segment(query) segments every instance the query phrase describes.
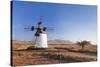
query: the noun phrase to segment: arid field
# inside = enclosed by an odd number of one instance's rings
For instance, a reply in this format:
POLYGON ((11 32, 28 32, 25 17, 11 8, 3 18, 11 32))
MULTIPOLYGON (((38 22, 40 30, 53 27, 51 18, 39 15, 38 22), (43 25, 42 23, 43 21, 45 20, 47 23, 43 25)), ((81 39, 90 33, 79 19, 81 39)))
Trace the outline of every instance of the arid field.
POLYGON ((82 51, 82 47, 79 45, 74 43, 72 44, 48 44, 48 48, 44 49, 40 49, 34 48, 34 43, 33 45, 31 41, 18 41, 14 40, 13 42, 12 40, 12 51, 11 51, 12 53, 11 60, 12 58, 11 63, 12 66, 16 66, 31 65, 35 65, 48 64, 52 64, 67 63, 81 62, 85 62, 96 61, 97 59, 97 46, 95 45, 89 44, 84 46, 84 48, 82 51))

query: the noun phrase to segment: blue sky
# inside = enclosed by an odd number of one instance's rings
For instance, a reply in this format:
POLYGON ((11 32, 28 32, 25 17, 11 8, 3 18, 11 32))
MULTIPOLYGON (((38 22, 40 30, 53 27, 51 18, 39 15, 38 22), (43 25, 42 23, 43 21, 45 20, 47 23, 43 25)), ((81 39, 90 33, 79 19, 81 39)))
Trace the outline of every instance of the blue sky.
POLYGON ((43 17, 42 21, 44 26, 49 27, 50 27, 54 28, 54 31, 49 31, 48 34, 48 39, 59 39, 75 41, 86 40, 92 41, 96 43, 97 41, 97 7, 92 5, 91 6, 87 5, 83 5, 67 4, 48 3, 34 2, 17 1, 13 1, 13 35, 12 33, 13 39, 18 40, 32 40, 34 37, 34 30, 33 32, 31 31, 24 31, 24 28, 30 26, 35 26, 37 23, 39 19, 39 16, 43 16, 43 17))

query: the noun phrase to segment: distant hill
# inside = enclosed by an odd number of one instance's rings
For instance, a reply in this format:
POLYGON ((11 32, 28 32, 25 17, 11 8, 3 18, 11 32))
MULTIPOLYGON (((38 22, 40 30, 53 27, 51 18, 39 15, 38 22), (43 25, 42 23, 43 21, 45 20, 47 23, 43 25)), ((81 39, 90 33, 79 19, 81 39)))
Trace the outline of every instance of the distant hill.
MULTIPOLYGON (((74 44, 74 42, 67 40, 63 40, 57 39, 55 40, 48 40, 48 44, 74 44)), ((13 40, 13 43, 34 43, 34 40, 33 42, 31 41, 19 40, 13 40)))
MULTIPOLYGON (((48 44, 76 44, 72 41, 68 40, 63 40, 57 39, 55 40, 48 40, 48 44)), ((12 40, 13 43, 22 43, 20 44, 24 43, 28 43, 26 44, 30 43, 31 44, 35 42, 33 41, 21 40, 12 40)), ((91 42, 91 45, 95 45, 97 44, 92 44, 91 42)))
POLYGON ((74 44, 74 42, 67 40, 63 40, 58 39, 54 40, 50 40, 49 39, 48 44, 74 44))

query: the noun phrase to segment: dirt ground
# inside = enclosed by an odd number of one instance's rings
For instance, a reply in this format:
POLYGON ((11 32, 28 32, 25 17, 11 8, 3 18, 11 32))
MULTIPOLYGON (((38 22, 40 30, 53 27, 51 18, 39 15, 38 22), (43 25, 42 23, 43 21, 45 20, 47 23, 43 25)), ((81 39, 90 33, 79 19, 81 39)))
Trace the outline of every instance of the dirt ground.
POLYGON ((82 62, 83 62, 97 61, 97 46, 95 45, 86 45, 84 48, 84 50, 81 50, 81 46, 74 44, 49 44, 49 48, 43 49, 35 49, 33 45, 31 44, 33 43, 27 42, 12 42, 12 54, 11 59, 12 57, 11 64, 13 66, 18 66, 29 65, 33 65, 48 64, 52 64, 67 63, 82 62))

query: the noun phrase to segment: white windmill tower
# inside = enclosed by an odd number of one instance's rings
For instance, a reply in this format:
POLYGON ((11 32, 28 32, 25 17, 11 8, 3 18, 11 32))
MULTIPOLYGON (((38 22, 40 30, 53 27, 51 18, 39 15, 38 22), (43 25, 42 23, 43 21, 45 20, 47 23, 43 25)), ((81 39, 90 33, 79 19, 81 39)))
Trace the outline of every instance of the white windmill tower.
POLYGON ((35 47, 38 48, 47 48, 48 47, 47 40, 47 34, 46 27, 42 27, 41 25, 42 23, 41 18, 40 16, 40 21, 38 23, 37 28, 34 29, 36 29, 35 38, 36 36, 35 41, 35 47))
POLYGON ((47 37, 47 28, 46 27, 42 27, 42 20, 41 22, 42 16, 40 16, 40 20, 38 22, 37 27, 31 26, 31 28, 25 28, 27 29, 31 29, 31 31, 35 31, 34 30, 36 31, 34 35, 35 37, 35 44, 34 42, 35 48, 48 48, 47 37))

